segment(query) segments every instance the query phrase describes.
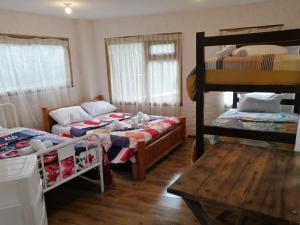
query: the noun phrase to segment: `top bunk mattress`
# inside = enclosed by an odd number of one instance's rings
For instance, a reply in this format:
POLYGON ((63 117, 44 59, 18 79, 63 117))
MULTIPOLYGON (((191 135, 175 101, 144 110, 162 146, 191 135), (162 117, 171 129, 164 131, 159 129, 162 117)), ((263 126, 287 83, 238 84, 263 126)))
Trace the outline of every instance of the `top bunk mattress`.
MULTIPOLYGON (((278 55, 259 55, 242 57, 230 56, 217 58, 217 56, 206 61, 206 77, 205 84, 215 84, 224 85, 228 84, 235 85, 300 85, 300 55, 292 54, 282 54, 278 55)), ((187 89, 189 96, 192 100, 195 100, 196 94, 196 68, 187 76, 187 89)))

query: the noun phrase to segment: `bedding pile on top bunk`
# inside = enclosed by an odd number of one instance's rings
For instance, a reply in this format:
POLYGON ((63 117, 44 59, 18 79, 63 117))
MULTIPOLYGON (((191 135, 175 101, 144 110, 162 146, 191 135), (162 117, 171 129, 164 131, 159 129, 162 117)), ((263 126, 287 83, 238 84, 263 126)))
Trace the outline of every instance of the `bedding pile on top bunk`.
MULTIPOLYGON (((268 49, 268 51, 250 52, 253 54, 242 54, 228 55, 220 57, 213 57, 205 61, 206 71, 206 84, 234 84, 249 85, 254 84, 267 85, 271 84, 286 85, 300 84, 300 54, 276 54, 268 49)), ((187 79, 187 91, 190 98, 195 102, 196 94, 196 68, 194 68, 188 76, 187 79)))
MULTIPOLYGON (((88 113, 89 119, 84 119, 88 116, 83 117, 76 122, 65 124, 57 123, 52 128, 52 133, 60 136, 71 137, 77 137, 92 133, 96 133, 101 139, 101 144, 107 155, 110 162, 115 164, 127 162, 129 160, 133 162, 135 161, 134 152, 135 151, 139 140, 144 141, 147 143, 155 139, 164 132, 174 127, 181 122, 175 117, 168 117, 147 115, 140 112, 136 114, 115 112, 116 108, 108 103, 103 101, 93 101, 95 102, 84 103, 95 109, 92 114, 88 113), (110 109, 107 110, 103 110, 103 104, 110 109)), ((65 111, 71 108, 66 107, 59 109, 65 111)), ((73 109, 69 112, 71 115, 76 113, 73 109)), ((83 114, 82 109, 78 110, 83 114)), ((58 113, 54 111, 57 117, 58 113)), ((49 115, 51 116, 51 111, 49 115)))

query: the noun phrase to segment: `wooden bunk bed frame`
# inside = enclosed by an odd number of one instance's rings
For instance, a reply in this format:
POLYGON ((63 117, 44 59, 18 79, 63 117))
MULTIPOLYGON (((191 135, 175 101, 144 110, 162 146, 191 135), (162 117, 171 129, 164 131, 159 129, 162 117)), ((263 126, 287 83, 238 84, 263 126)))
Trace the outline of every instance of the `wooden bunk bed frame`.
MULTIPOLYGON (((137 146, 137 151, 135 151, 136 162, 132 164, 132 172, 133 178, 137 180, 141 180, 145 179, 145 172, 149 169, 161 159, 169 153, 184 143, 186 136, 186 121, 185 117, 179 117, 180 123, 174 127, 164 132, 150 142, 147 143, 143 140, 138 141, 137 146)), ((56 124, 56 121, 52 119, 49 115, 50 112, 57 109, 42 108, 42 116, 43 120, 44 130, 51 133, 52 126, 56 124)), ((104 100, 103 96, 99 96, 94 100, 104 100)), ((81 105, 80 103, 75 105, 81 105)), ((74 106, 73 104, 69 106, 74 106)))
MULTIPOLYGON (((216 135, 250 139, 265 141, 295 144, 296 134, 286 133, 280 132, 260 131, 232 128, 204 125, 204 102, 205 92, 213 91, 222 92, 228 91, 237 92, 264 92, 287 93, 295 93, 295 99, 286 99, 282 100, 281 104, 294 106, 294 112, 299 114, 300 100, 300 85, 283 85, 279 84, 273 85, 262 85, 258 84, 252 85, 244 85, 232 84, 228 85, 216 84, 206 84, 205 51, 205 47, 228 45, 236 45, 238 46, 251 45, 272 44, 284 46, 295 46, 300 45, 300 29, 294 29, 290 30, 245 34, 206 37, 204 32, 198 32, 196 35, 196 82, 197 89, 196 104, 196 156, 198 159, 204 152, 204 134, 216 135)), ((238 98, 237 93, 234 93, 233 106, 237 107, 238 98)))

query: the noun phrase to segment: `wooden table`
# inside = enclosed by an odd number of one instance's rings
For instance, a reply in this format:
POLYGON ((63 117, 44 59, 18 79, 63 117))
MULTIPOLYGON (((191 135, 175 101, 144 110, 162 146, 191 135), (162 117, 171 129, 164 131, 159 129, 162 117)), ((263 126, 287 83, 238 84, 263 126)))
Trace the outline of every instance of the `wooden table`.
POLYGON ((279 151, 241 145, 221 144, 223 145, 216 145, 208 151, 180 178, 172 185, 168 188, 168 192, 182 197, 202 225, 209 225, 214 224, 213 219, 209 218, 202 206, 202 203, 215 205, 221 207, 226 210, 237 212, 241 216, 239 222, 240 224, 246 216, 262 220, 266 222, 285 224, 300 224, 300 154, 292 152, 279 151))

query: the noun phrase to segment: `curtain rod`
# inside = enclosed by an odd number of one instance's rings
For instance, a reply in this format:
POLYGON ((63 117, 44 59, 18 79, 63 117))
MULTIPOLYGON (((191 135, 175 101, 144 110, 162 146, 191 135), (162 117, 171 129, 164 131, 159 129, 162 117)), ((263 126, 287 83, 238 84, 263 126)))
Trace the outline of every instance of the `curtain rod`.
POLYGON ((69 41, 69 38, 63 37, 56 37, 46 36, 30 35, 14 34, 0 33, 1 36, 5 36, 13 38, 18 38, 31 39, 35 38, 46 39, 57 39, 62 40, 69 41))
POLYGON ((158 35, 163 35, 178 34, 182 34, 182 32, 174 32, 172 33, 163 33, 151 34, 137 35, 126 36, 116 37, 108 37, 103 39, 107 40, 105 39, 118 38, 124 38, 139 37, 145 36, 158 35))

